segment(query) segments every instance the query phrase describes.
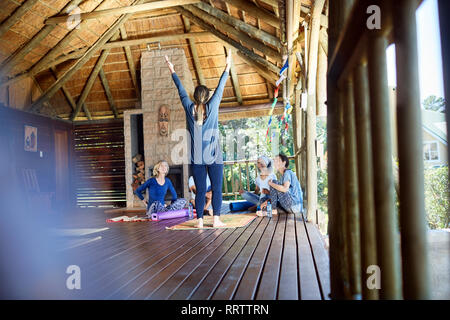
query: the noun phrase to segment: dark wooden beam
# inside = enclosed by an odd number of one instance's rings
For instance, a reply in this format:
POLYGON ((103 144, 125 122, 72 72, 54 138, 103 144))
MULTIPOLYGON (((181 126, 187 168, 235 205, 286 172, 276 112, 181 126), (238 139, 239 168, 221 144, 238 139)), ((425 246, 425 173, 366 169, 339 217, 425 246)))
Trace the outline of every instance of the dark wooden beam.
POLYGON ((99 73, 100 79, 104 88, 108 101, 113 112, 115 118, 117 118, 119 117, 117 109, 112 95, 109 86, 108 81, 104 72, 103 68, 100 68, 99 73))
POLYGON ((278 51, 271 48, 265 45, 259 41, 252 38, 246 34, 237 30, 232 26, 223 22, 217 18, 196 7, 192 5, 188 5, 190 6, 185 6, 185 9, 189 10, 191 13, 200 18, 204 21, 212 25, 217 29, 227 33, 234 36, 240 40, 244 43, 261 52, 265 55, 269 56, 278 61, 281 61, 278 51))
MULTIPOLYGON (((189 48, 190 46, 191 53, 193 60, 195 69, 197 74, 197 78, 200 85, 206 85, 206 83, 202 69, 195 42, 196 41, 192 38, 188 38, 189 48)), ((182 18, 186 34, 187 33, 189 33, 191 29, 190 22, 186 17, 182 16, 182 18)))
MULTIPOLYGON (((281 45, 280 41, 277 37, 270 34, 264 31, 250 25, 241 20, 234 17, 226 13, 219 9, 213 7, 204 2, 200 2, 193 5, 213 16, 219 19, 223 22, 228 24, 236 28, 261 41, 272 45, 277 48, 281 45)), ((228 4, 225 2, 226 6, 228 4)))
MULTIPOLYGON (((133 57, 131 51, 130 46, 124 46, 124 49, 129 67, 132 80, 135 90, 137 99, 140 100, 140 96, 139 84, 137 80, 137 77, 136 70, 133 57)), ((120 31, 122 40, 126 40, 127 38, 127 34, 124 26, 120 26, 120 31)))
POLYGON ((256 63, 261 65, 261 69, 265 68, 270 71, 275 73, 279 73, 279 68, 253 52, 240 44, 236 41, 230 38, 209 25, 200 18, 195 15, 189 11, 180 7, 175 7, 178 12, 187 17, 192 21, 199 25, 202 28, 212 33, 217 38, 228 46, 231 46, 236 49, 240 52, 240 56, 242 55, 247 57, 246 61, 252 61, 252 63, 256 63))

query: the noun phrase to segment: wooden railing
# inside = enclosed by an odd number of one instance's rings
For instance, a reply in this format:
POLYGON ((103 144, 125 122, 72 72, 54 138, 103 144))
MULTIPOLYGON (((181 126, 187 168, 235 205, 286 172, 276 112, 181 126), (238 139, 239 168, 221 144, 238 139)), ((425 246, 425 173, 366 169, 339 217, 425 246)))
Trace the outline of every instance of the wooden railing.
MULTIPOLYGON (((223 191, 222 193, 224 197, 233 197, 236 201, 240 195, 238 190, 242 189, 253 192, 255 189, 255 181, 257 177, 258 173, 256 166, 257 159, 253 160, 240 160, 224 161, 224 166, 223 191)), ((295 160, 294 156, 288 156, 289 160, 295 160)))

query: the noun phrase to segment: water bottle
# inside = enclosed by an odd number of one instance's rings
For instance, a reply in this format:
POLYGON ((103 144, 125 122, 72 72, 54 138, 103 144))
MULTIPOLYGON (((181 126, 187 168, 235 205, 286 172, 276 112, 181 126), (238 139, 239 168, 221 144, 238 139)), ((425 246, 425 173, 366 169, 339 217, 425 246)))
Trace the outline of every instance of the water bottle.
POLYGON ((267 213, 267 217, 272 218, 272 207, 270 199, 267 203, 267 208, 266 206, 267 213))
POLYGON ((194 215, 193 217, 193 207, 192 203, 189 203, 188 209, 189 215, 189 219, 193 219, 194 215))

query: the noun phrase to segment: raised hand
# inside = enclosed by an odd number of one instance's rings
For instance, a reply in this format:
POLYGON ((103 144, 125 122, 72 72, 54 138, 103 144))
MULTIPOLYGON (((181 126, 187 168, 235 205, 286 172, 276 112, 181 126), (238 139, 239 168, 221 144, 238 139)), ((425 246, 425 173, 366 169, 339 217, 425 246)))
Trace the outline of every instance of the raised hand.
POLYGON ((226 67, 225 71, 229 72, 232 62, 232 53, 231 49, 227 49, 226 66, 226 67))
POLYGON ((171 73, 175 73, 174 66, 169 60, 169 59, 167 55, 165 55, 165 59, 171 73))

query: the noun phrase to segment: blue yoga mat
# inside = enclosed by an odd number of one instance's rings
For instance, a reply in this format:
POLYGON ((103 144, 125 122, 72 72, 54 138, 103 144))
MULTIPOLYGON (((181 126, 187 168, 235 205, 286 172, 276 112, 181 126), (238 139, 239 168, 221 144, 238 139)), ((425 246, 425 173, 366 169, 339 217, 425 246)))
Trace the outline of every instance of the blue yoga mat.
POLYGON ((232 202, 229 204, 230 208, 230 211, 244 211, 253 206, 254 206, 254 204, 250 202, 246 201, 242 201, 240 202, 232 202))

